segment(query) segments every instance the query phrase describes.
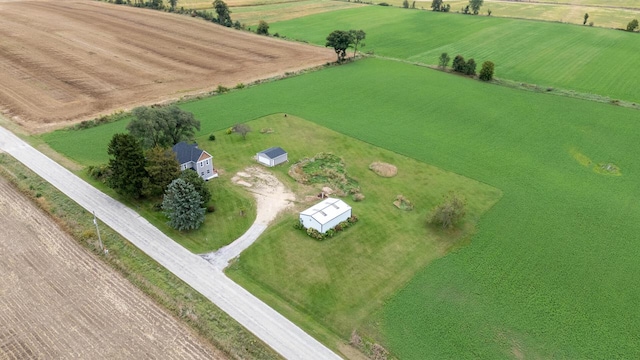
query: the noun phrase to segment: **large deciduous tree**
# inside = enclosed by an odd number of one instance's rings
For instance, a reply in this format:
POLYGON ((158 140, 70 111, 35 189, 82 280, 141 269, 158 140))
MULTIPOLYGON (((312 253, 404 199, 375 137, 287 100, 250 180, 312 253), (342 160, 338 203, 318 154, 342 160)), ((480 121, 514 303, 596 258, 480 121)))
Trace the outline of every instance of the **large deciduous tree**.
POLYGON ((445 228, 450 228, 459 223, 465 215, 466 211, 465 209, 466 205, 464 198, 452 192, 445 196, 443 202, 432 209, 432 210, 427 217, 427 222, 433 225, 439 225, 445 228))
POLYGON ((171 149, 157 146, 146 151, 145 150, 146 163, 145 170, 147 171, 148 177, 147 181, 144 183, 143 194, 149 197, 161 196, 169 184, 174 180, 180 176, 179 164, 175 154, 171 149))
POLYGON ((366 45, 365 44, 361 42, 366 38, 366 34, 365 31, 361 30, 349 30, 350 34, 351 34, 354 47, 354 58, 356 55, 356 51, 357 53, 358 46, 364 47, 366 45))
POLYGON ((330 33, 326 39, 327 41, 325 46, 334 48, 337 55, 337 61, 341 62, 345 59, 346 55, 346 51, 353 43, 353 38, 350 32, 341 30, 335 30, 330 33))
POLYGON ((201 206, 202 201, 199 193, 195 190, 193 186, 182 179, 178 178, 170 183, 165 193, 162 204, 162 208, 165 214, 169 219, 168 223, 171 227, 180 231, 196 229, 204 222, 205 212, 205 208, 201 206))
POLYGON ((435 11, 441 11, 441 10, 443 6, 443 0, 433 0, 431 6, 432 10, 435 11))
POLYGON ((469 6, 474 15, 476 15, 478 14, 481 7, 482 7, 483 3, 484 0, 469 0, 469 6))
POLYGON ((226 3, 222 0, 215 0, 213 3, 214 8, 217 15, 217 22, 222 25, 229 27, 233 25, 230 15, 231 12, 228 7, 226 3))
POLYGON ((626 31, 632 32, 636 30, 639 26, 639 23, 637 19, 633 19, 635 20, 630 21, 627 26, 626 31))
POLYGON ((138 107, 133 110, 134 119, 128 124, 127 128, 132 135, 140 139, 145 148, 151 148, 156 146, 165 147, 170 147, 181 141, 193 141, 196 130, 200 130, 200 122, 194 118, 193 114, 185 111, 175 106, 169 107, 138 107))
POLYGON ((108 164, 110 174, 107 180, 107 185, 123 195, 137 198, 142 195, 143 185, 147 176, 147 172, 145 169, 145 159, 143 149, 138 139, 131 135, 120 133, 113 136, 108 147, 108 153, 111 157, 108 164))

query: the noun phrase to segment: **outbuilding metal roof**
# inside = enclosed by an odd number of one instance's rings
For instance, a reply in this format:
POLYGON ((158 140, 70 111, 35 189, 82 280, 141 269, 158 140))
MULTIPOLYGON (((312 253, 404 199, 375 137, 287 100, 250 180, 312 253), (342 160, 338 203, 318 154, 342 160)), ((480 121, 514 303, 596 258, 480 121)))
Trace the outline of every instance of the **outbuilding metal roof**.
POLYGON ((280 147, 273 147, 268 149, 267 149, 257 154, 262 154, 269 158, 270 159, 274 159, 286 153, 287 152, 280 147))
POLYGON ((351 209, 351 207, 343 201, 339 199, 331 198, 326 198, 321 202, 301 212, 300 214, 310 216, 321 224, 325 224, 334 219, 340 215, 351 209))

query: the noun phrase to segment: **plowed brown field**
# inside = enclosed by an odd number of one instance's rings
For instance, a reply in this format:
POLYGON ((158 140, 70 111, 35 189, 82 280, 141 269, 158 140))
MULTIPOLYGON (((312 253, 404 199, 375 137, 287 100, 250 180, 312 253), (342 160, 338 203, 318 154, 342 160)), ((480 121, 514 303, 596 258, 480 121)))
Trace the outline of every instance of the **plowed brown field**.
POLYGON ((220 352, 203 343, 182 324, 150 300, 136 288, 77 244, 37 207, 13 188, 5 179, 0 178, 0 319, 0 359, 220 359, 224 357, 220 352))
POLYGON ((0 0, 0 102, 0 107, 5 114, 28 130, 44 131, 68 122, 89 118, 98 114, 181 97, 186 94, 214 89, 219 85, 231 87, 241 82, 245 83, 333 61, 335 56, 332 50, 279 40, 219 26, 203 20, 186 16, 93 1, 72 0, 68 1, 48 0, 33 1, 19 0, 0 0))

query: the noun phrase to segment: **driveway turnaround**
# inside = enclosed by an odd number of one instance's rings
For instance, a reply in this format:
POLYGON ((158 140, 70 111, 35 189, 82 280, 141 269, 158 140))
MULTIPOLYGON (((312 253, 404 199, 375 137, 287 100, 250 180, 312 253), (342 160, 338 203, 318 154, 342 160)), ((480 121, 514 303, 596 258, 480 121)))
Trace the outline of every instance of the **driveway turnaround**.
POLYGON ((98 218, 152 258, 206 297, 276 351, 287 359, 341 359, 337 355, 307 334, 294 324, 225 276, 223 272, 198 255, 193 254, 169 238, 134 211, 94 188, 5 129, 0 126, 0 149, 11 155, 24 164, 88 211, 95 212, 98 218))

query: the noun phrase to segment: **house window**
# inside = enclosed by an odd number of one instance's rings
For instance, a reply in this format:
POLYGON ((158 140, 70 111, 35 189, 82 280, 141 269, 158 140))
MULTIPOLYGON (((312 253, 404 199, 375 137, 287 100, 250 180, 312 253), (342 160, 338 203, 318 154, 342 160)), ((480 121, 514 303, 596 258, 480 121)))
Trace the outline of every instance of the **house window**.
POLYGON ((201 162, 199 164, 201 168, 203 166, 203 162, 201 162))
POLYGON ((208 170, 207 168, 207 174, 211 173, 210 172, 209 168, 208 170))
POLYGON ((204 172, 201 172, 201 175, 204 176, 204 172))
POLYGON ((206 163, 207 166, 209 164, 209 160, 207 158, 206 163))

